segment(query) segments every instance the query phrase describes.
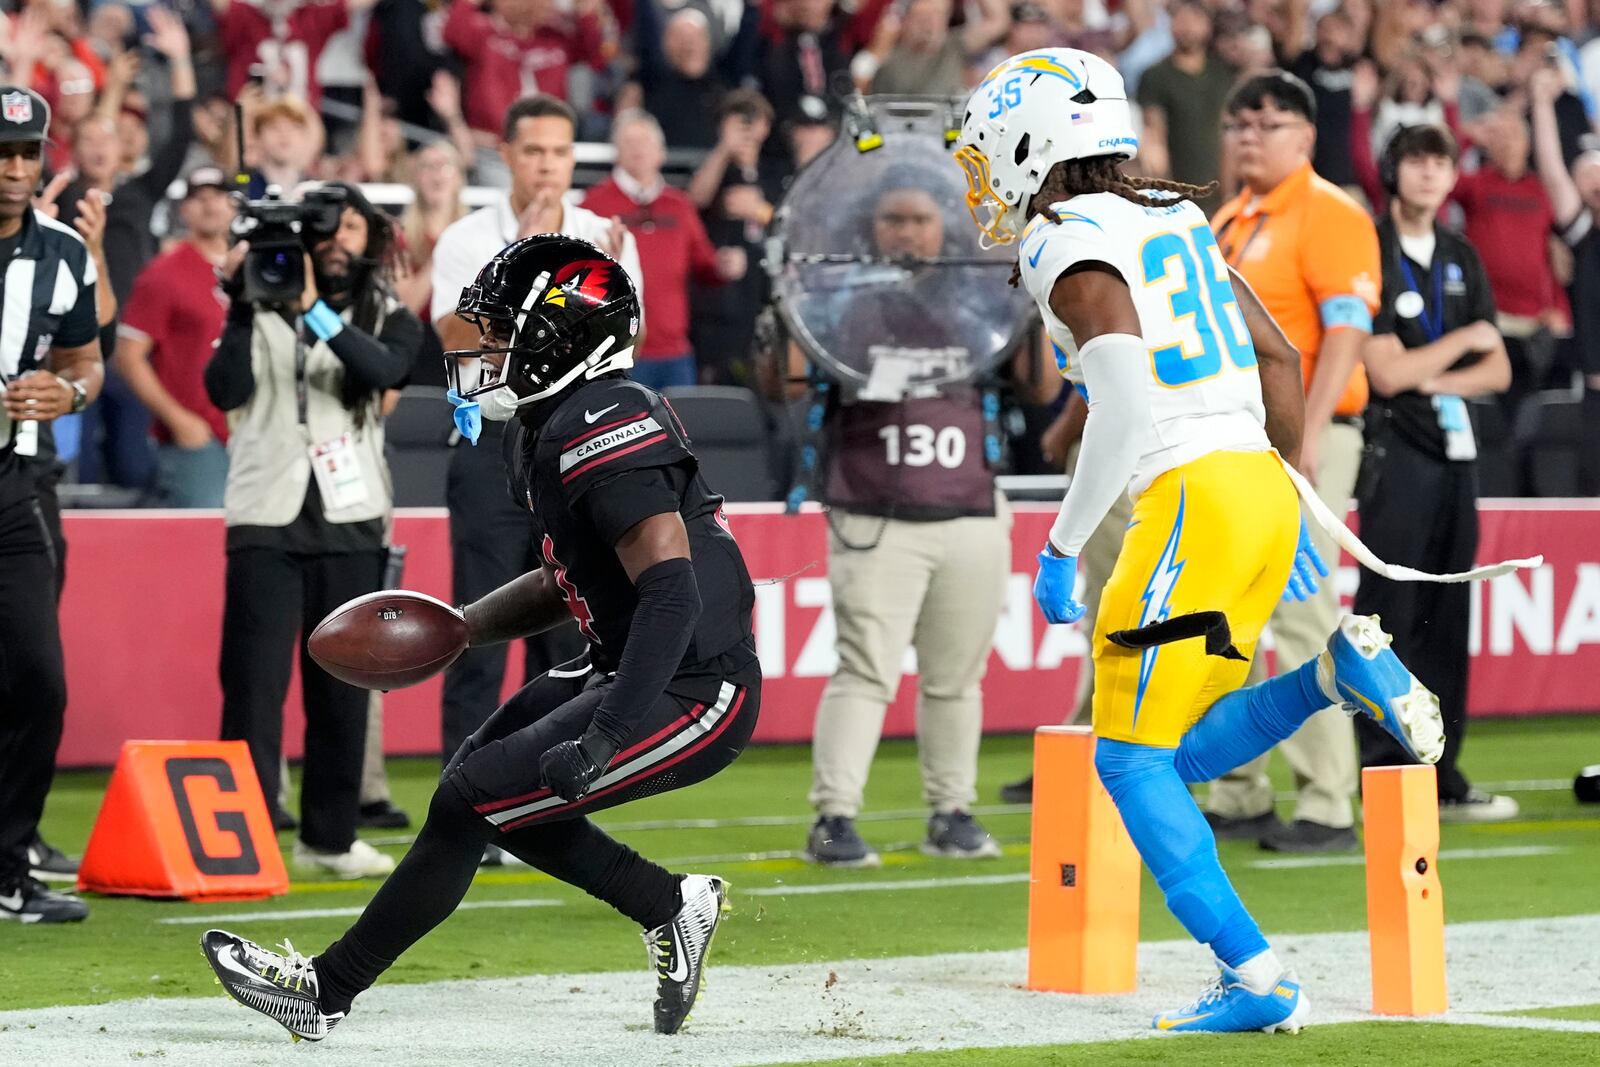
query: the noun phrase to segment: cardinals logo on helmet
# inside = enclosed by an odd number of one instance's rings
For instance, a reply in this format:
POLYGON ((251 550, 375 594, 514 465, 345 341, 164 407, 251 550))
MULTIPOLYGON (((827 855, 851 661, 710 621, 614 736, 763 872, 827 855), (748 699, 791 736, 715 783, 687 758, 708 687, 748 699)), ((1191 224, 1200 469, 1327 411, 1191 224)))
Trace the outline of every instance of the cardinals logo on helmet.
POLYGON ((602 260, 578 260, 562 266, 552 280, 552 285, 543 299, 543 303, 566 307, 569 297, 593 305, 599 305, 606 300, 612 263, 602 260))

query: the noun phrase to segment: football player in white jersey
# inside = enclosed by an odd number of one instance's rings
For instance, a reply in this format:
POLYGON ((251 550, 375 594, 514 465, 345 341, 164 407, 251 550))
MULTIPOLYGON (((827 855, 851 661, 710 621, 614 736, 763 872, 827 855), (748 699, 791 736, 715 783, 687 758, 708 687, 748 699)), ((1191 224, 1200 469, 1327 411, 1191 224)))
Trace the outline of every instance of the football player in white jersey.
POLYGON ((1304 415, 1298 356, 1224 262, 1190 185, 1124 176, 1118 166, 1138 152, 1123 81, 1111 65, 1084 51, 1048 48, 1016 56, 991 71, 969 100, 956 156, 969 178, 968 206, 988 241, 1019 243, 1019 281, 1034 295, 1068 378, 1090 402, 1078 468, 1040 558, 1034 596, 1050 623, 1075 622, 1084 610, 1073 598, 1077 554, 1120 492, 1134 496, 1133 521, 1093 623, 1095 766, 1176 918, 1216 956, 1221 976, 1197 1001, 1153 1019, 1165 1031, 1299 1030, 1310 1012, 1299 983, 1271 949, 1220 867, 1213 835, 1188 790, 1269 749, 1328 703, 1351 705, 1378 720, 1421 762, 1437 761, 1443 740, 1436 699, 1396 659, 1375 619, 1346 616, 1325 652, 1296 671, 1241 690, 1261 630, 1280 596, 1303 597, 1325 571, 1305 537, 1294 483, 1277 455, 1296 449, 1304 415))

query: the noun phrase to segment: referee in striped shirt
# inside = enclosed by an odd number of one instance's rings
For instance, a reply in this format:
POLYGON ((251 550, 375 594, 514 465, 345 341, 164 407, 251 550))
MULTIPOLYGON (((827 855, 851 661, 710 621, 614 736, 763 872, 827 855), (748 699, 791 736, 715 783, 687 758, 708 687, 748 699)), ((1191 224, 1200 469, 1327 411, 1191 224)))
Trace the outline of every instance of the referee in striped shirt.
POLYGON ((25 88, 0 85, 0 362, 4 406, 0 414, 0 643, 5 665, 0 672, 0 919, 37 923, 79 921, 89 909, 76 897, 51 891, 30 875, 29 853, 51 782, 66 702, 63 656, 57 617, 54 553, 38 504, 34 471, 25 458, 37 452, 39 425, 85 408, 101 389, 102 373, 95 300, 96 268, 79 234, 34 209, 33 198, 40 188, 50 110, 42 97, 25 88))

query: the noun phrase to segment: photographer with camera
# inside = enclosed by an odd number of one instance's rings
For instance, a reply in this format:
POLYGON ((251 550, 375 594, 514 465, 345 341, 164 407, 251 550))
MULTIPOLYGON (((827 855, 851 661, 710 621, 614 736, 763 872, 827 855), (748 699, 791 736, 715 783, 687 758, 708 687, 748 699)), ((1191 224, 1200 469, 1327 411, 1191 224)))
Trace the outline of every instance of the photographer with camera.
MULTIPOLYGON (((407 377, 423 341, 422 323, 394 296, 384 264, 393 237, 389 221, 354 186, 330 182, 294 204, 270 198, 241 205, 240 240, 224 265, 224 289, 232 298, 226 324, 205 374, 206 391, 216 406, 230 413, 229 470, 225 493, 227 569, 220 675, 223 691, 222 738, 247 740, 265 797, 278 797, 283 707, 297 633, 308 632, 338 604, 381 587, 387 517, 393 508, 380 411, 382 393, 407 377)), ((300 837, 293 852, 296 865, 346 878, 381 876, 393 868, 392 860, 355 838, 368 708, 367 693, 331 678, 301 649, 301 676, 306 725, 300 837)))

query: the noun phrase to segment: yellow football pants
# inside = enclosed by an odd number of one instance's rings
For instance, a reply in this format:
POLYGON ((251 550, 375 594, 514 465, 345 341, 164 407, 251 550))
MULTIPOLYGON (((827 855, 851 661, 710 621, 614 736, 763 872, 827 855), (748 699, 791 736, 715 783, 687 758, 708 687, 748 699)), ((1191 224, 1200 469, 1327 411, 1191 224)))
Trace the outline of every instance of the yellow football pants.
POLYGON ((1217 699, 1243 684, 1256 643, 1286 587, 1297 544, 1300 512, 1296 492, 1274 453, 1217 452, 1160 475, 1134 504, 1133 520, 1102 598, 1093 634, 1095 681, 1093 724, 1098 737, 1171 749, 1217 699), (1224 611, 1235 647, 1246 657, 1243 662, 1207 655, 1201 637, 1139 650, 1109 644, 1107 634, 1201 611, 1224 611))

